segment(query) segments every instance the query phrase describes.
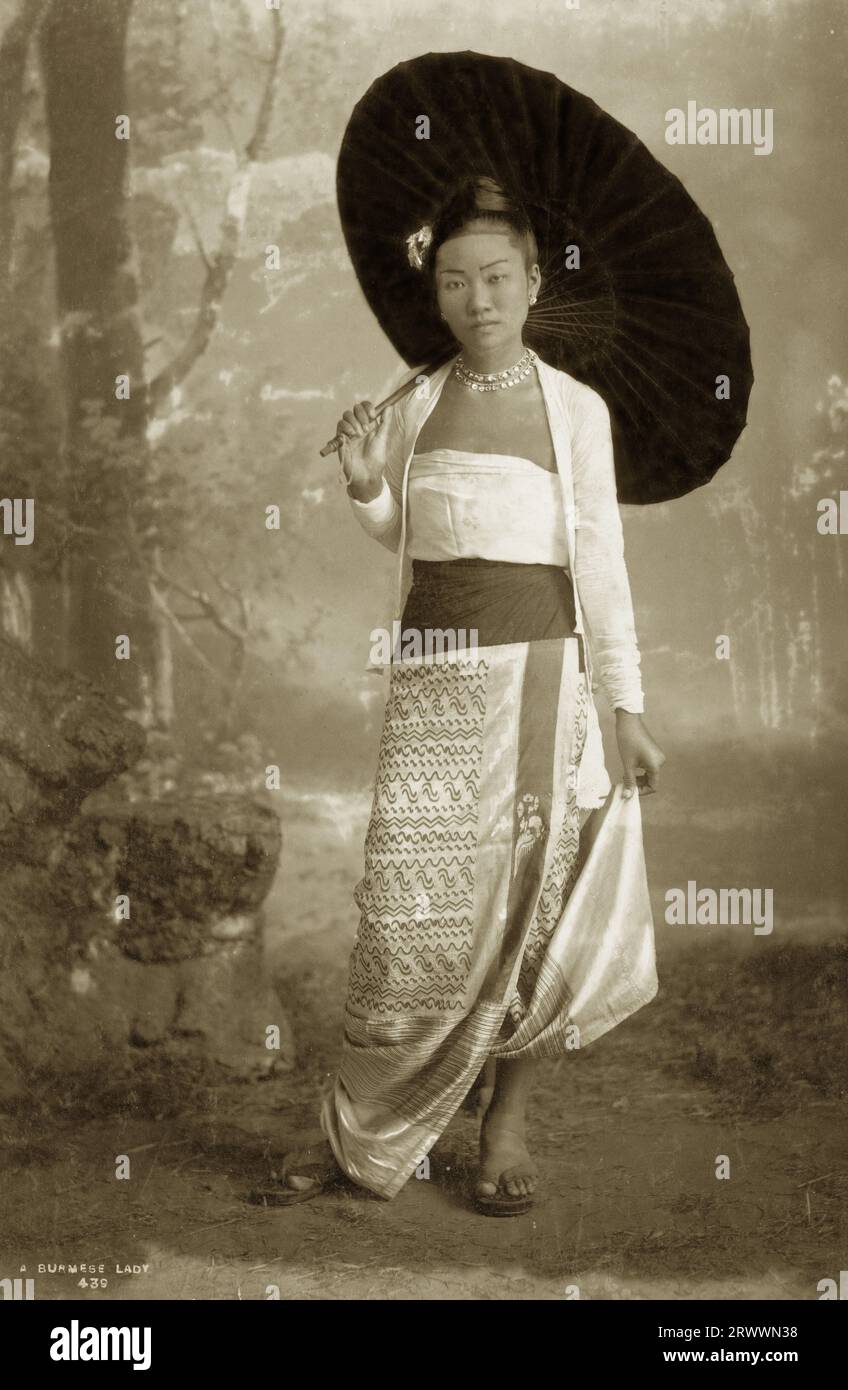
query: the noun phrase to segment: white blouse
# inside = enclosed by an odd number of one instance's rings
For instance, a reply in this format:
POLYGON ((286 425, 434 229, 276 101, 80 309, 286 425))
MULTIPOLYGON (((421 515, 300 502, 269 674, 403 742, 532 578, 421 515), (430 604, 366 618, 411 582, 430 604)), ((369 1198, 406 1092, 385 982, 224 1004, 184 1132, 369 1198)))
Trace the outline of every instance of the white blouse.
POLYGON ((549 472, 526 458, 441 448, 413 456, 408 485, 409 524, 406 549, 411 559, 438 561, 469 557, 518 563, 543 564, 568 569, 568 556, 560 480, 556 472, 549 472))

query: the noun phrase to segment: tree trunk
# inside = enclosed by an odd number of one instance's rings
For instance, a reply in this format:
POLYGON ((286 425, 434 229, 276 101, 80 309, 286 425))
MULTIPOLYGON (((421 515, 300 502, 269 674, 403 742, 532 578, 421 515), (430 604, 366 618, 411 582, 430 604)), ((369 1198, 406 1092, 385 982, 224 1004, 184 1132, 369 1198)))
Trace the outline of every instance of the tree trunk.
POLYGON ((32 37, 45 11, 47 0, 21 0, 18 13, 8 26, 0 41, 0 312, 7 309, 14 223, 14 208, 11 190, 14 173, 18 130, 24 106, 24 83, 32 37))
MULTIPOLYGON (((153 604, 153 620, 155 633, 153 707, 153 725, 158 731, 166 732, 172 729, 175 719, 173 637, 170 623, 159 605, 153 604)), ((158 551, 153 560, 158 561, 158 551)))
POLYGON ((135 254, 128 221, 126 191, 130 140, 118 138, 117 118, 126 117, 125 54, 130 0, 51 0, 40 35, 50 150, 49 200, 54 243, 60 335, 66 391, 66 434, 63 459, 69 521, 80 528, 70 563, 69 649, 75 666, 115 697, 123 698, 145 723, 152 723, 156 640, 145 553, 148 544, 149 454, 146 438, 147 400, 135 254), (116 659, 116 638, 130 638, 130 660, 116 659), (128 377, 129 398, 117 398, 116 378, 128 377))
POLYGON ((0 632, 16 641, 26 651, 31 653, 33 644, 32 615, 33 601, 29 579, 23 570, 0 569, 0 632))

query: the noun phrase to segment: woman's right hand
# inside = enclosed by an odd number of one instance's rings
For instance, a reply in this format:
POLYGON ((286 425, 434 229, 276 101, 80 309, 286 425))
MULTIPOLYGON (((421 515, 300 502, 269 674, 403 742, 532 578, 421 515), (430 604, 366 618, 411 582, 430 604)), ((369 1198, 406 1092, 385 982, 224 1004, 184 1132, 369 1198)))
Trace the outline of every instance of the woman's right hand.
POLYGON ((337 426, 336 433, 342 440, 339 452, 341 466, 348 483, 348 493, 354 500, 366 502, 375 499, 382 491, 382 478, 387 459, 386 446, 389 427, 389 411, 385 410, 379 417, 372 403, 366 400, 355 404, 352 410, 345 411, 337 426))

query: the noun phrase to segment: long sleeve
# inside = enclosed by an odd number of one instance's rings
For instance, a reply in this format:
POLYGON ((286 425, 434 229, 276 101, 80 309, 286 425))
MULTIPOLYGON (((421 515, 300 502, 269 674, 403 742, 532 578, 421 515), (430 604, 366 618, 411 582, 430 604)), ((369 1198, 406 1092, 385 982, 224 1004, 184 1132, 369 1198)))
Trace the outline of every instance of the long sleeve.
POLYGON ((348 496, 352 511, 365 532, 394 553, 399 549, 402 526, 402 497, 403 473, 406 460, 406 420, 403 408, 405 397, 386 409, 385 431, 381 435, 381 445, 383 456, 383 474, 382 489, 379 495, 366 504, 348 496))
POLYGON ((618 506, 609 411, 603 399, 589 387, 580 392, 572 408, 572 461, 575 509, 575 551, 574 574, 593 666, 599 683, 612 708, 622 708, 634 713, 644 712, 644 698, 641 681, 640 660, 629 581, 624 556, 623 530, 618 506))
POLYGON ((368 502, 361 502, 349 496, 350 503, 358 522, 366 533, 394 552, 398 549, 400 539, 401 521, 401 508, 384 475, 380 495, 368 502))

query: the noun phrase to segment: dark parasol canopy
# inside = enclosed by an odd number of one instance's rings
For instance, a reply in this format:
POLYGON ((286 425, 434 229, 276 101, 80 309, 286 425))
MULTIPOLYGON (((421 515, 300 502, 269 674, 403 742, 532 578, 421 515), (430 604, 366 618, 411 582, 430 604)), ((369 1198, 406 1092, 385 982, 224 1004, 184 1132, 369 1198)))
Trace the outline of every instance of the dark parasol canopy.
POLYGON ((748 330, 733 279, 708 220, 676 177, 661 165, 631 131, 555 76, 504 58, 467 52, 427 54, 399 64, 374 82, 351 114, 338 159, 337 198, 347 246, 366 299, 396 350, 410 367, 440 361, 458 350, 444 323, 431 311, 423 276, 409 264, 405 239, 431 218, 451 181, 466 173, 494 176, 524 203, 538 239, 543 288, 525 326, 525 340, 543 359, 600 392, 612 417, 619 499, 626 503, 662 502, 708 482, 727 459, 746 422, 746 407, 753 379, 748 330), (579 248, 580 268, 567 268, 568 247, 579 248), (421 116, 429 117, 429 139, 415 138, 421 116))

